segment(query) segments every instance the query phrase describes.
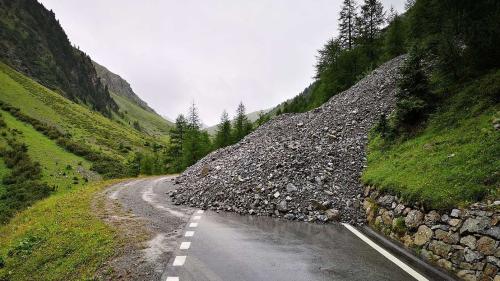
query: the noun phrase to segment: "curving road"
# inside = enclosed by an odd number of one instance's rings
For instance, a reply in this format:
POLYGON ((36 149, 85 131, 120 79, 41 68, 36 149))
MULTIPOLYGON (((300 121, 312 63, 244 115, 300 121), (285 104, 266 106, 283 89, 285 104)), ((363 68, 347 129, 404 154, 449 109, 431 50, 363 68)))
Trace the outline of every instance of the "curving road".
POLYGON ((348 226, 328 224, 324 225, 282 221, 266 217, 241 216, 229 213, 219 213, 172 205, 168 193, 175 188, 171 176, 136 180, 111 187, 107 192, 109 199, 118 201, 123 209, 144 220, 153 235, 143 253, 146 260, 153 265, 153 272, 148 273, 148 280, 186 281, 221 280, 227 281, 284 280, 373 280, 439 280, 434 277, 426 276, 407 266, 394 257, 385 256, 375 249, 376 245, 371 246, 354 234, 357 230, 348 226))

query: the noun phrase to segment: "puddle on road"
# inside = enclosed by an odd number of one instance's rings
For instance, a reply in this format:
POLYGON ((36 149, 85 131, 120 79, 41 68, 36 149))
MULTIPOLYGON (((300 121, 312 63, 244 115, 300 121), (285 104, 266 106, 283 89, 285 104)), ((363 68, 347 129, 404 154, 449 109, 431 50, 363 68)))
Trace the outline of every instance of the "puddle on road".
POLYGON ((157 203, 155 199, 156 195, 153 191, 153 187, 147 187, 142 193, 142 199, 152 205, 154 208, 165 211, 177 217, 184 217, 187 215, 182 212, 174 210, 158 203, 157 203))

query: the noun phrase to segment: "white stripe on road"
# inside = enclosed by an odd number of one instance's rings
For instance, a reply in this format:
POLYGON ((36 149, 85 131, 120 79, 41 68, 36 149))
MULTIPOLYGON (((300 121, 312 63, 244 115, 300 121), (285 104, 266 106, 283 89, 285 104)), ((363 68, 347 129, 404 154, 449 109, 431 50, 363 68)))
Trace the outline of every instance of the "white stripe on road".
POLYGON ((201 218, 201 216, 195 216, 194 215, 193 220, 200 220, 201 218))
POLYGON ((173 266, 180 266, 184 265, 184 264, 186 260, 186 256, 176 256, 173 263, 173 266))
POLYGON ((194 228, 198 226, 198 223, 191 223, 190 222, 189 227, 193 227, 194 228))
POLYGON ((199 210, 195 213, 199 214, 203 214, 205 212, 203 210, 199 210))
POLYGON ((191 242, 182 242, 180 246, 181 251, 182 250, 186 250, 190 248, 191 242))
POLYGON ((194 233, 196 232, 192 231, 186 231, 185 236, 186 237, 190 237, 194 236, 194 233))
POLYGON ((414 278, 419 281, 429 281, 429 280, 401 261, 381 247, 379 246, 352 226, 348 224, 344 223, 343 224, 344 226, 354 234, 369 245, 388 259, 405 271, 414 278))
POLYGON ((167 277, 166 281, 179 281, 179 277, 167 277))

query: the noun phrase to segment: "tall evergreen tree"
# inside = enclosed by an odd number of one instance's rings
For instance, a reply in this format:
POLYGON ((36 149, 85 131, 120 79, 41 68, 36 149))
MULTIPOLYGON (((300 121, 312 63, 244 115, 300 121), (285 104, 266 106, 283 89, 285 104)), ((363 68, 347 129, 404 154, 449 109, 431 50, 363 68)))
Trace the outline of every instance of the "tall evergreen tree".
POLYGON ((355 26, 357 15, 356 9, 357 9, 355 0, 344 0, 342 8, 339 19, 339 33, 340 31, 339 38, 340 42, 343 48, 352 49, 354 45, 354 40, 356 36, 355 31, 356 31, 355 26))
POLYGON ((251 130, 252 126, 247 117, 245 113, 245 106, 241 103, 240 103, 237 109, 235 121, 234 120, 233 141, 237 142, 247 135, 251 130))
POLYGON ((229 119, 228 113, 224 110, 221 117, 221 120, 218 126, 215 139, 215 145, 218 149, 219 148, 227 146, 231 144, 231 122, 229 119))
POLYGON ((381 2, 377 0, 364 0, 361 10, 360 16, 356 19, 357 25, 357 31, 359 35, 361 42, 365 44, 373 44, 373 43, 380 33, 381 27, 385 20, 384 15, 383 6, 381 2))
POLYGON ((185 140, 187 127, 187 119, 181 114, 176 118, 175 127, 171 129, 170 134, 170 145, 168 151, 168 156, 170 160, 171 164, 171 172, 179 172, 182 168, 182 152, 183 144, 185 140))
POLYGON ((182 150, 183 148, 183 159, 182 163, 183 168, 187 167, 195 163, 199 159, 201 158, 203 148, 202 148, 200 139, 201 135, 200 127, 201 127, 199 118, 198 111, 194 102, 193 102, 189 110, 188 116, 188 120, 187 128, 183 145, 182 150))

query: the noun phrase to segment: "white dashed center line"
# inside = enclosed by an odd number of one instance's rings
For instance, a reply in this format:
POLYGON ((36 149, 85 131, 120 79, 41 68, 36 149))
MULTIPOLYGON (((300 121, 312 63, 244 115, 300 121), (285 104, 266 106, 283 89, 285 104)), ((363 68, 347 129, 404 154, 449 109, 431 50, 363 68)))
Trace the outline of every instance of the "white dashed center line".
POLYGON ((195 216, 194 215, 193 220, 200 220, 201 218, 201 216, 195 216))
POLYGON ((195 213, 199 214, 203 214, 205 212, 203 210, 199 210, 195 213))
POLYGON ((194 223, 190 223, 189 226, 189 227, 193 227, 194 228, 198 226, 198 223, 192 222, 194 223))
POLYGON ((186 256, 176 256, 173 263, 173 266, 180 266, 184 265, 184 264, 186 260, 186 256))
POLYGON ((166 281, 179 281, 179 277, 167 277, 166 281))
POLYGON ((182 242, 180 246, 181 251, 182 250, 186 250, 190 248, 191 242, 182 242))
POLYGON ((185 236, 186 237, 190 237, 194 236, 194 233, 196 232, 192 231, 186 231, 185 236))

